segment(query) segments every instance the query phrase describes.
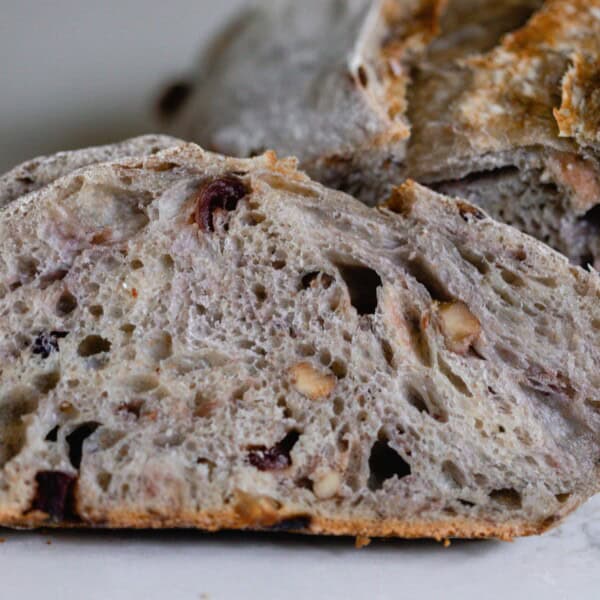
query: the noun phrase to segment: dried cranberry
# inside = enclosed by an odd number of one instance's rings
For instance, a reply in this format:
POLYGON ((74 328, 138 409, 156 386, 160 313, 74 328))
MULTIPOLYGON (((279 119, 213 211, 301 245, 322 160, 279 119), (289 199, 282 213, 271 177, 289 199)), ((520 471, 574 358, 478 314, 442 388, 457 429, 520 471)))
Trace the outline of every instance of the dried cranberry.
POLYGON ((232 211, 236 208, 239 201, 248 194, 248 190, 244 182, 238 178, 233 176, 227 176, 216 179, 214 179, 203 184, 196 194, 196 205, 195 218, 196 222, 201 229, 205 231, 214 231, 213 214, 216 210, 232 211))
POLYGON ((161 116, 167 118, 171 117, 179 111, 189 97, 193 89, 192 85, 188 82, 184 81, 180 81, 172 84, 163 93, 158 102, 158 110, 161 116))
POLYGON ((58 339, 65 338, 68 334, 68 332, 58 331, 53 331, 49 333, 43 332, 37 336, 32 345, 32 350, 33 354, 39 354, 44 359, 48 358, 51 353, 55 351, 59 351, 58 339))
POLYGON ((36 493, 31 506, 31 510, 38 510, 48 514, 53 520, 60 521, 73 517, 73 499, 74 485, 76 480, 75 476, 59 471, 41 471, 36 474, 35 478, 37 486, 36 493))
POLYGON ((279 442, 270 448, 260 447, 254 448, 249 452, 248 459, 251 465, 262 471, 281 470, 287 469, 292 463, 290 454, 300 435, 297 431, 291 431, 279 442))

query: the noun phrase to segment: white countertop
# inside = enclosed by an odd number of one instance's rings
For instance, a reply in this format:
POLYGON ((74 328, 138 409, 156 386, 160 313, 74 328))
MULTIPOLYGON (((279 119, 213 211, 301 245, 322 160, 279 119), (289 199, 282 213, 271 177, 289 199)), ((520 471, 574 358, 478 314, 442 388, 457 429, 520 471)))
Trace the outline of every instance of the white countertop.
MULTIPOLYGON (((433 542, 377 542, 357 552, 351 540, 318 539, 288 536, 240 534, 205 535, 193 532, 141 533, 113 532, 0 532, 0 599, 29 600, 186 600, 338 598, 345 600, 374 599, 547 600, 595 600, 600 598, 600 497, 573 515, 562 527, 542 537, 519 540, 511 544, 496 542, 455 542, 447 549, 433 542)), ((190 65, 207 33, 244 0, 169 0, 105 0, 101 2, 2 0, 0 15, 0 172, 34 155, 75 147, 113 141, 150 130, 152 99, 161 85, 190 65)))
POLYGON ((329 600, 440 599, 481 600, 597 600, 600 596, 600 497, 578 510, 562 527, 540 537, 524 538, 511 543, 482 541, 454 541, 448 549, 432 541, 375 541, 367 548, 356 550, 351 539, 326 539, 270 534, 204 534, 193 532, 0 532, 7 539, 0 547, 0 598, 26 600, 220 600, 271 599, 284 600, 325 599, 329 600))

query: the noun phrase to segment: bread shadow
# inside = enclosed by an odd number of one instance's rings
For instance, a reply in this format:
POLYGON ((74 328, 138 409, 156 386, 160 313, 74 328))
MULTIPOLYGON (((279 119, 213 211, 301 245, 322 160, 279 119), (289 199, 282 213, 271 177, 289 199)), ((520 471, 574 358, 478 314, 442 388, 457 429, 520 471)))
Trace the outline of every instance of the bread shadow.
POLYGON ((225 551, 229 548, 238 550, 258 547, 281 550, 288 552, 306 552, 315 551, 338 555, 358 552, 367 556, 374 553, 423 554, 434 554, 459 553, 467 557, 480 556, 509 546, 504 542, 493 540, 451 540, 449 547, 432 539, 418 539, 412 540, 389 538, 384 539, 374 538, 369 545, 358 550, 355 546, 355 538, 347 536, 316 536, 279 532, 225 531, 214 533, 185 529, 163 530, 100 530, 78 529, 59 530, 53 529, 42 529, 34 531, 4 531, 7 538, 29 543, 34 538, 41 538, 57 545, 76 546, 84 548, 87 546, 123 544, 131 548, 151 544, 167 548, 175 546, 179 549, 201 545, 212 547, 216 551, 225 551))

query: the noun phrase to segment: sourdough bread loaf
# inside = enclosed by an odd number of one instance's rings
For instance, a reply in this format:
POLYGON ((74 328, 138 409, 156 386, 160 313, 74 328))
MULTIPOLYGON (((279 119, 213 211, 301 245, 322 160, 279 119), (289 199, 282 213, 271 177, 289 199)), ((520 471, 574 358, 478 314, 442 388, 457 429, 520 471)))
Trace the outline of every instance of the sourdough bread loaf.
POLYGON ((302 167, 319 180, 352 193, 371 204, 408 176, 445 193, 460 195, 480 205, 492 215, 550 244, 579 265, 600 267, 600 19, 600 0, 378 0, 315 0, 303 3, 281 0, 275 3, 262 2, 237 22, 235 33, 221 36, 191 79, 191 94, 168 122, 172 130, 215 150, 245 157, 264 147, 300 157, 302 167))
POLYGON ((8 203, 0 213, 0 524, 14 527, 61 526, 244 528, 371 536, 511 537, 545 531, 600 488, 600 280, 539 242, 491 219, 472 204, 444 197, 409 181, 396 190, 386 205, 371 209, 342 193, 325 189, 271 154, 248 160, 225 158, 188 144, 79 168, 8 203))

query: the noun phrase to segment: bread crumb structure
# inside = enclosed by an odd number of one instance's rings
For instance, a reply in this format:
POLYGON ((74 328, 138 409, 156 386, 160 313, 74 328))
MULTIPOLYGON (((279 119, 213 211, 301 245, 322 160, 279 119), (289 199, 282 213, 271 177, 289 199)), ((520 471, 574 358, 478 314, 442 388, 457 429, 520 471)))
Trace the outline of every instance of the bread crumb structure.
POLYGON ((169 138, 148 137, 109 147, 39 159, 6 174, 0 181, 0 360, 0 524, 21 527, 51 526, 240 528, 353 535, 363 547, 371 536, 508 538, 547 530, 598 490, 600 455, 600 283, 597 275, 570 265, 565 258, 535 240, 494 221, 468 203, 449 199, 410 182, 397 189, 392 203, 370 209, 343 193, 327 190, 270 153, 254 159, 230 159, 169 138))

